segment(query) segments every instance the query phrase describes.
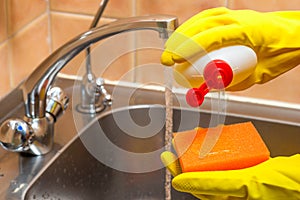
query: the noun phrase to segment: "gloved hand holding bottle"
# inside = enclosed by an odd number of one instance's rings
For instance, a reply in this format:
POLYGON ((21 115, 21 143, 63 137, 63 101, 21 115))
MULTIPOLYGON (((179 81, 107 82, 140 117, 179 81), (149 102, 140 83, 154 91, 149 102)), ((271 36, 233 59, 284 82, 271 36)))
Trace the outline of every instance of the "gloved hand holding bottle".
MULTIPOLYGON (((243 90, 257 83, 264 83, 293 68, 299 64, 300 50, 300 39, 299 35, 300 29, 300 11, 287 11, 269 12, 263 13, 250 10, 231 10, 222 7, 206 10, 194 16, 181 25, 170 37, 165 44, 165 50, 161 57, 162 64, 171 66, 177 63, 175 68, 189 83, 193 87, 199 87, 202 83, 200 78, 191 77, 181 72, 192 66, 187 62, 195 56, 203 55, 214 50, 229 46, 240 45, 247 46, 254 50, 257 56, 257 64, 253 73, 237 84, 231 85, 226 89, 232 91, 243 90)), ((185 86, 188 84, 181 83, 185 86)))
MULTIPOLYGON (((247 76, 243 76, 243 79, 228 86, 226 90, 234 91, 243 90, 248 88, 255 84, 262 84, 284 73, 300 64, 300 11, 258 12, 250 10, 232 10, 225 8, 215 8, 201 12, 185 22, 175 31, 167 41, 165 45, 165 50, 161 57, 162 64, 170 66, 175 65, 175 77, 178 83, 186 87, 192 87, 197 88, 204 83, 203 77, 191 74, 192 63, 195 59, 215 50, 230 46, 241 45, 249 47, 254 51, 257 57, 257 63, 252 72, 247 76)), ((179 163, 175 160, 176 156, 170 152, 163 152, 162 159, 169 170, 175 177, 172 182, 173 187, 180 191, 190 193, 202 199, 300 199, 300 154, 288 157, 276 157, 250 168, 237 170, 221 171, 195 172, 181 173, 179 163)))

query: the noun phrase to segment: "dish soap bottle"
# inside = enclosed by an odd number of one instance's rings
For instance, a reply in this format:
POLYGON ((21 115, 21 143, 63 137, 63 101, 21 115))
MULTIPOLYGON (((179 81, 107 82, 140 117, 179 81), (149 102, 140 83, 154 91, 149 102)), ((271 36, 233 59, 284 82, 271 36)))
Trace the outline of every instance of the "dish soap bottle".
POLYGON ((196 71, 202 75, 205 82, 198 88, 193 88, 189 89, 186 95, 186 100, 189 105, 193 107, 197 107, 201 105, 204 101, 204 97, 209 91, 214 89, 219 90, 224 89, 230 85, 234 85, 242 81, 246 78, 251 75, 254 70, 257 63, 257 57, 255 52, 249 47, 240 45, 230 46, 226 47, 210 52, 206 55, 195 61, 193 65, 196 69, 196 71))

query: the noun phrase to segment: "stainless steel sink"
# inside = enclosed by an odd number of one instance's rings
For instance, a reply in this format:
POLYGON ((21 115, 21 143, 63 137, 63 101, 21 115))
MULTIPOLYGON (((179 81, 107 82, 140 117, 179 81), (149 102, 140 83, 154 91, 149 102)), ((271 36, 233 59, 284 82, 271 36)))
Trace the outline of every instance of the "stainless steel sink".
MULTIPOLYGON (((150 123, 149 112, 151 112, 151 116, 158 120, 152 123, 158 123, 163 118, 165 109, 160 106, 134 106, 121 109, 106 115, 100 118, 96 121, 70 144, 47 168, 30 187, 26 194, 25 199, 42 199, 46 197, 50 199, 162 199, 165 197, 164 184, 165 171, 159 160, 160 150, 153 154, 152 162, 146 163, 149 168, 145 167, 143 161, 126 158, 121 159, 122 163, 118 163, 120 158, 114 154, 117 152, 106 149, 105 145, 96 134, 101 134, 99 131, 104 133, 109 140, 115 145, 129 152, 141 153, 152 152, 158 149, 163 149, 164 143, 164 127, 154 135, 148 138, 139 138, 129 135, 122 130, 116 122, 116 119, 122 119, 124 123, 129 125, 125 129, 130 132, 137 133, 136 127, 130 127, 131 119, 142 127, 146 127, 150 123), (141 171, 147 169, 152 172, 138 173, 131 173, 114 170, 113 166, 117 166, 121 169, 141 171), (104 153, 110 161, 95 155, 97 153, 104 153), (161 168, 153 171, 150 170, 151 166, 161 168), (126 118, 128 110, 132 119, 126 118), (108 163, 113 167, 109 167, 101 162, 108 163), (89 150, 90 146, 98 149, 89 150), (127 166, 122 168, 120 165, 127 166)), ((228 116, 225 123, 229 124, 234 123, 248 121, 252 121, 262 136, 269 148, 273 156, 280 155, 290 155, 300 152, 299 146, 300 140, 299 133, 300 127, 238 117, 228 116)), ((178 109, 174 109, 174 131, 193 129, 197 126, 207 127, 211 118, 210 113, 200 113, 195 111, 178 109), (199 121, 190 119, 201 119, 199 121), (180 123, 181 127, 177 127, 180 123)), ((172 199, 195 199, 191 195, 180 193, 172 190, 172 199)))
MULTIPOLYGON (((165 199, 165 170, 160 160, 160 153, 164 151, 165 113, 165 102, 163 90, 152 88, 141 88, 130 85, 122 85, 117 96, 112 96, 115 100, 114 107, 97 116, 78 115, 74 99, 66 113, 55 125, 55 144, 53 150, 46 155, 37 157, 8 152, 0 149, 0 176, 0 199, 73 199, 105 199, 165 199), (129 101, 121 97, 131 94, 129 101)), ((300 107, 296 107, 266 103, 259 103, 255 101, 236 101, 230 97, 227 102, 227 113, 225 119, 225 124, 248 121, 252 121, 269 148, 272 156, 300 153, 300 107)), ((194 128, 197 126, 208 127, 213 116, 209 106, 204 103, 201 110, 188 108, 184 103, 184 95, 179 92, 174 99, 173 131, 181 131, 194 128)), ((11 105, 5 107, 1 106, 1 121, 10 116, 23 115, 23 107, 20 103, 22 97, 17 89, 3 100, 1 105, 11 105), (13 109, 9 113, 6 109, 13 109)), ((55 83, 63 88, 70 95, 74 97, 74 80, 59 78, 55 83)), ((191 195, 178 192, 172 189, 171 194, 172 199, 195 199, 191 195)), ((116 87, 116 83, 108 83, 107 88, 112 95, 116 87)))

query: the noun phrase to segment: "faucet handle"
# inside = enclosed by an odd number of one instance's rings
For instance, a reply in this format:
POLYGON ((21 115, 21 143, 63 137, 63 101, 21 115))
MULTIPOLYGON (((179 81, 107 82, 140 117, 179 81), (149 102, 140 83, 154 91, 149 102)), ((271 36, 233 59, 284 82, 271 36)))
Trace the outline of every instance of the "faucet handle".
POLYGON ((28 123, 23 120, 14 118, 15 119, 10 119, 5 121, 1 126, 0 131, 0 144, 7 150, 13 151, 16 152, 20 152, 28 149, 28 142, 30 142, 30 139, 32 135, 32 131, 30 125, 29 127, 28 123))
POLYGON ((103 78, 97 78, 96 81, 96 94, 98 94, 98 96, 102 96, 102 103, 106 106, 111 106, 112 104, 112 97, 107 91, 104 86, 105 82, 103 78))
POLYGON ((46 112, 50 113, 56 119, 63 114, 66 109, 67 109, 69 101, 69 99, 61 88, 57 87, 53 87, 48 91, 47 95, 47 99, 46 112))

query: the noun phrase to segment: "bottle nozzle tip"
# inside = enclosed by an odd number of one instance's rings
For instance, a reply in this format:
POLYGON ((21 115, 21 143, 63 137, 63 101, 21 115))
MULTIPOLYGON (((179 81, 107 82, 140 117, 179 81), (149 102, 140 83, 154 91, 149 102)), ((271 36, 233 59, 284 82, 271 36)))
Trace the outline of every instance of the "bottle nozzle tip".
POLYGON ((201 105, 202 104, 204 100, 204 96, 201 91, 197 88, 191 88, 191 90, 190 88, 186 94, 186 101, 189 105, 193 107, 197 107, 201 105))

